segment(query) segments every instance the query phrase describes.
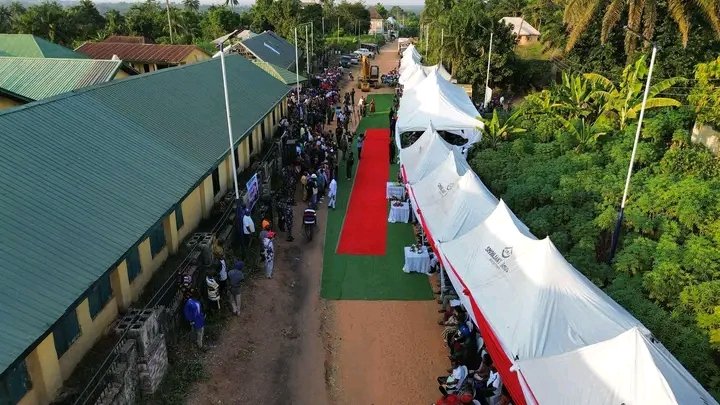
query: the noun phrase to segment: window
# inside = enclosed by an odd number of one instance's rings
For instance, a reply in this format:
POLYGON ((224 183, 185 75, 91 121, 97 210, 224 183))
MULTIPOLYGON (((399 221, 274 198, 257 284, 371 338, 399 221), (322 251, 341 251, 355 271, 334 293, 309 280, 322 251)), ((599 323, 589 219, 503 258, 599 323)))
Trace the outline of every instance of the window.
POLYGON ((28 374, 25 361, 23 360, 18 364, 8 369, 3 377, 0 381, 0 404, 17 404, 23 397, 32 387, 32 383, 28 374))
POLYGON ((141 271, 141 263, 139 257, 139 253, 138 248, 139 247, 135 246, 129 250, 126 257, 126 262, 129 282, 133 281, 141 271))
POLYGON ((261 139, 263 139, 264 140, 266 136, 265 123, 264 119, 263 122, 261 125, 261 139))
POLYGON ((101 311, 112 296, 112 291, 109 274, 106 274, 97 281, 88 295, 89 307, 91 317, 94 319, 99 312, 101 311))
POLYGON ((179 230, 183 227, 184 223, 184 220, 182 208, 182 203, 179 203, 176 207, 175 211, 176 223, 176 229, 179 230))
POLYGON ((165 237, 164 229, 161 220, 151 229, 149 237, 150 239, 151 254, 153 258, 164 248, 166 242, 165 237))
POLYGON ((272 124, 275 125, 277 124, 276 115, 276 109, 273 109, 272 114, 272 124))
POLYGON ((235 168, 236 170, 239 169, 239 163, 238 148, 235 148, 234 151, 235 160, 234 158, 235 164, 235 168))
POLYGON ((250 136, 248 137, 249 143, 249 153, 252 154, 254 150, 254 144, 253 140, 254 136, 254 133, 250 133, 250 136))
POLYGON ((214 171, 212 173, 213 195, 216 196, 220 191, 219 169, 217 166, 214 171))
POLYGON ((60 319, 53 330, 54 342, 58 357, 61 357, 78 337, 80 333, 80 329, 75 308, 72 308, 60 319))
POLYGON ((146 73, 150 72, 150 66, 149 64, 145 64, 143 65, 144 71, 144 73, 146 73))

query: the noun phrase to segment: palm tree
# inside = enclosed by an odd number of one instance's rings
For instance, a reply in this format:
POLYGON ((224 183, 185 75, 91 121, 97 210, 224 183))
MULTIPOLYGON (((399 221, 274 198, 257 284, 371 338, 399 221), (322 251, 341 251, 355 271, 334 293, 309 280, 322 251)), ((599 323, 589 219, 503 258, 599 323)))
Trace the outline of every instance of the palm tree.
MULTIPOLYGON (((617 119, 621 130, 625 128, 628 120, 636 118, 642 106, 642 99, 644 88, 644 79, 647 75, 648 69, 644 55, 633 64, 626 66, 623 72, 621 81, 617 87, 611 80, 597 73, 588 73, 583 76, 597 89, 593 92, 593 97, 604 101, 603 112, 617 119)), ((683 78, 676 77, 663 80, 650 87, 646 104, 646 109, 681 106, 680 102, 672 98, 657 96, 675 85, 684 82, 683 78)))
MULTIPOLYGON (((627 12, 627 26, 636 31, 642 31, 645 37, 652 38, 658 16, 658 5, 664 0, 611 0, 604 12, 601 33, 601 42, 606 43, 610 32, 620 21, 623 13, 627 12)), ((689 15, 693 6, 699 8, 711 24, 716 33, 720 36, 720 8, 717 0, 667 0, 667 10, 677 25, 682 38, 683 46, 687 45, 690 28, 689 15)), ((569 32, 566 45, 566 51, 571 50, 586 30, 593 19, 597 10, 605 2, 602 0, 568 0, 564 14, 564 21, 567 25, 569 32)), ((630 33, 626 33, 625 42, 625 49, 628 56, 635 48, 638 39, 630 33)))

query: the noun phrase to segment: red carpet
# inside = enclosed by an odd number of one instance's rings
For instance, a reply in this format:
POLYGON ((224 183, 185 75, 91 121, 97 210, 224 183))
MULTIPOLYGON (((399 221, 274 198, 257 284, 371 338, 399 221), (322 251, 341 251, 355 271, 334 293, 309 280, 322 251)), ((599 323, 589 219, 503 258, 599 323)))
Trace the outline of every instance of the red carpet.
POLYGON ((352 191, 337 250, 338 254, 375 255, 384 255, 386 251, 388 203, 386 199, 386 185, 389 175, 389 129, 369 129, 365 133, 366 137, 363 145, 362 154, 355 176, 354 185, 352 191))

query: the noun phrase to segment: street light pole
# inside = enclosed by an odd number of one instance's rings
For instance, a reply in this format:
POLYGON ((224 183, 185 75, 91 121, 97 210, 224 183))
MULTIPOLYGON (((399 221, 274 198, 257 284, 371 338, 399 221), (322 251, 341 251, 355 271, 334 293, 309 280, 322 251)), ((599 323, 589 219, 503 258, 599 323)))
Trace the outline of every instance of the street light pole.
POLYGON ((299 68, 298 43, 297 28, 297 27, 294 28, 295 50, 295 59, 296 65, 295 63, 296 77, 296 88, 297 102, 299 106, 300 99, 300 95, 299 68))
POLYGON ((309 76, 310 70, 310 58, 309 53, 310 55, 309 42, 309 37, 308 30, 309 26, 305 25, 306 45, 306 72, 309 76))
POLYGON ((444 28, 442 28, 441 31, 441 35, 440 54, 440 64, 442 64, 443 55, 444 35, 444 28))
POLYGON ((489 47, 488 54, 488 61, 486 75, 486 84, 485 91, 484 91, 486 95, 484 99, 484 108, 488 108, 487 107, 489 101, 487 96, 489 85, 490 63, 491 59, 492 45, 493 33, 491 30, 490 37, 489 47))
POLYGON ((231 114, 230 110, 228 90, 227 86, 226 69, 224 56, 224 52, 221 45, 220 55, 222 74, 224 91, 226 114, 227 120, 229 144, 232 164, 233 180, 235 195, 235 199, 239 204, 239 193, 236 169, 237 166, 234 145, 234 140, 232 132, 231 114))
POLYGON ((612 237, 611 248, 608 259, 608 263, 613 260, 617 247, 621 230, 626 202, 638 144, 642 126, 647 99, 649 95, 650 85, 655 61, 658 48, 654 42, 644 37, 640 34, 631 29, 626 26, 625 29, 635 35, 639 38, 652 44, 652 49, 651 58, 642 101, 641 108, 632 151, 622 198, 617 220, 612 237))

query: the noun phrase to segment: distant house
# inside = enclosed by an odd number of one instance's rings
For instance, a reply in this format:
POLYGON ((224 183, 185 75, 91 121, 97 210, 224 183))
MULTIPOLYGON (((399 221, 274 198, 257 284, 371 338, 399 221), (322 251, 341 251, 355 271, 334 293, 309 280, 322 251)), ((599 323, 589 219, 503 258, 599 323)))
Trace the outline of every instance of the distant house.
POLYGON ((518 45, 524 45, 536 42, 539 40, 541 33, 521 17, 504 17, 499 21, 512 27, 513 33, 518 37, 518 45))
POLYGON ((369 34, 384 34, 385 32, 384 25, 385 21, 381 15, 380 15, 375 7, 369 7, 368 9, 370 16, 370 25, 369 34))
POLYGON ((39 37, 28 34, 0 34, 0 56, 22 57, 35 58, 76 58, 85 59, 87 56, 39 37))
POLYGON ((265 32, 248 38, 239 43, 234 49, 239 53, 252 60, 257 59, 264 61, 288 70, 294 71, 295 67, 295 46, 274 32, 270 31, 265 32))
POLYGON ((136 73, 133 69, 129 69, 119 60, 107 60, 51 58, 0 57, 0 109, 11 107, 50 97, 85 87, 127 77, 136 73))
POLYGON ((148 38, 141 36, 129 36, 113 35, 108 37, 101 42, 116 43, 125 43, 146 44, 150 44, 154 42, 148 38))
POLYGON ((248 29, 242 30, 237 29, 221 37, 214 39, 212 42, 215 46, 219 48, 221 44, 226 48, 230 47, 249 38, 256 36, 257 34, 248 29))
POLYGON ((188 64, 209 59, 210 55, 194 45, 174 45, 128 42, 86 42, 75 50, 94 59, 112 59, 116 57, 128 63, 140 73, 147 73, 170 67, 188 64))

